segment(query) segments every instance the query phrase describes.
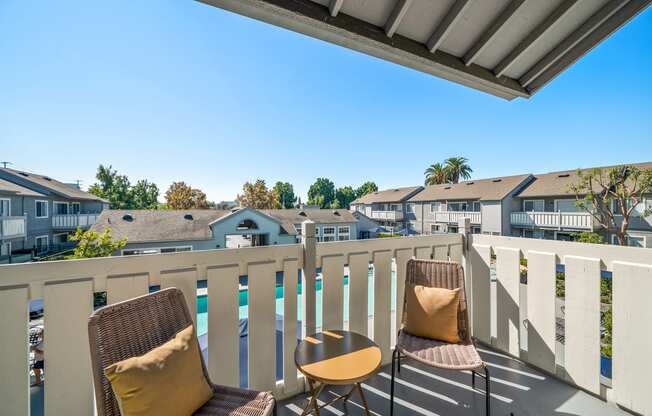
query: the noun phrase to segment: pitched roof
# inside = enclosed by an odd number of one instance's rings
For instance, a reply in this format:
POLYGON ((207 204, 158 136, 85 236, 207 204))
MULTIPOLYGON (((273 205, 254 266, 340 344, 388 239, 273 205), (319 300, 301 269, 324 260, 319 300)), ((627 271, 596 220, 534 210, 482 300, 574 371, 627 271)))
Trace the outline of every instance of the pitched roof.
POLYGON ((0 178, 0 192, 5 193, 10 193, 19 196, 40 196, 44 197, 45 195, 13 183, 0 178))
POLYGON ((351 212, 345 209, 318 209, 310 208, 308 209, 284 209, 262 210, 261 211, 266 214, 277 219, 282 222, 287 222, 293 225, 301 223, 304 221, 309 219, 318 224, 341 223, 353 223, 358 222, 351 212))
POLYGON ((428 186, 422 191, 409 200, 411 202, 436 201, 455 200, 472 199, 493 201, 494 200, 501 200, 507 196, 532 175, 527 174, 525 175, 520 175, 465 181, 455 184, 445 184, 428 186))
POLYGON ((195 210, 105 210, 101 213, 92 229, 100 232, 107 228, 111 228, 113 237, 117 239, 127 237, 129 243, 163 241, 208 240, 212 238, 212 234, 209 224, 221 217, 228 215, 231 211, 217 210, 195 210), (191 218, 185 218, 188 214, 191 218))
MULTIPOLYGON (((560 171, 534 175, 535 180, 524 189, 518 196, 526 198, 531 197, 564 196, 573 195, 573 192, 568 187, 578 181, 577 169, 574 170, 560 171)), ((652 169, 652 162, 627 164, 643 169, 652 169)), ((623 165, 615 165, 613 166, 601 167, 601 169, 606 169, 623 165)), ((581 169, 587 171, 594 168, 581 169)))
POLYGON ((401 202, 410 198, 415 193, 420 191, 424 188, 421 186, 412 186, 410 187, 406 187, 396 188, 373 192, 365 195, 353 201, 352 204, 361 204, 384 203, 392 203, 401 202))
POLYGON ((66 198, 82 200, 90 200, 108 202, 108 201, 90 193, 81 190, 75 187, 56 180, 50 177, 44 175, 7 168, 0 168, 0 171, 12 175, 25 181, 28 181, 38 186, 43 187, 55 194, 62 196, 66 198))

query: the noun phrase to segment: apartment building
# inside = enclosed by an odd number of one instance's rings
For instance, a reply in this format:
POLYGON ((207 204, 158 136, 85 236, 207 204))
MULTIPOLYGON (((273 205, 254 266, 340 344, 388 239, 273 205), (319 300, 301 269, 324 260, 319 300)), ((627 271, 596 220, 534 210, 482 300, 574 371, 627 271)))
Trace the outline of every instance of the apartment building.
POLYGON ((324 242, 349 240, 357 238, 358 232, 357 221, 350 211, 343 209, 294 209, 260 210, 249 208, 241 208, 232 210, 106 210, 100 214, 92 229, 100 232, 107 228, 111 228, 113 238, 118 239, 127 237, 127 245, 114 255, 131 255, 165 253, 223 248, 233 248, 293 244, 301 241, 301 223, 309 219, 315 223, 317 239, 324 242))
MULTIPOLYGON (((616 243, 616 236, 605 232, 589 213, 577 207, 575 194, 570 190, 570 186, 578 181, 577 170, 569 170, 536 175, 531 183, 516 198, 516 208, 510 213, 510 221, 513 231, 512 235, 525 237, 561 240, 572 240, 577 232, 587 231, 599 233, 608 243, 616 243)), ((643 247, 652 247, 652 217, 643 217, 644 210, 652 208, 652 195, 648 195, 641 204, 634 208, 628 229, 628 244, 643 247)), ((652 162, 633 164, 642 169, 652 169, 652 162)))
POLYGON ((510 213, 516 205, 514 198, 519 192, 533 180, 532 174, 520 175, 465 181, 455 184, 445 184, 428 186, 409 199, 407 203, 407 211, 410 215, 409 227, 415 234, 456 233, 458 229, 459 220, 463 218, 469 218, 473 233, 480 233, 494 235, 511 235, 510 213))
POLYGON ((34 251, 39 255, 45 254, 69 247, 67 243, 68 235, 79 227, 86 230, 94 223, 99 213, 108 207, 108 201, 81 190, 78 186, 64 183, 44 175, 0 167, 0 198, 3 234, 8 230, 12 232, 23 231, 9 239, 2 237, 3 255, 24 253, 34 251))
POLYGON ((408 225, 415 219, 414 213, 408 211, 407 202, 409 199, 423 190, 423 186, 414 186, 410 187, 395 188, 381 191, 373 192, 356 199, 350 205, 350 210, 360 212, 375 221, 389 232, 400 232, 404 234, 409 234, 409 229, 408 225))

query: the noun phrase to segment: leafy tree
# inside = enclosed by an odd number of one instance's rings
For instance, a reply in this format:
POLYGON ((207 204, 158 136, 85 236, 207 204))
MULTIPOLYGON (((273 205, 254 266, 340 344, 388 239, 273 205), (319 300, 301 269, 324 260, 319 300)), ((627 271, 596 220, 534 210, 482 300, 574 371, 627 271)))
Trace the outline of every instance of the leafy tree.
POLYGON ((282 208, 287 208, 285 209, 293 208, 298 198, 295 196, 293 187, 290 183, 286 182, 277 181, 273 188, 273 192, 275 193, 277 198, 280 203, 282 208))
POLYGON ((335 200, 333 204, 337 203, 337 207, 333 206, 331 208, 344 208, 348 209, 352 201, 356 199, 356 193, 351 186, 344 186, 336 189, 335 194, 335 200))
POLYGON ((206 209, 209 207, 205 193, 198 189, 193 188, 182 181, 172 183, 165 194, 166 202, 168 209, 206 209))
POLYGON ((258 179, 254 183, 246 182, 243 186, 243 194, 236 197, 241 206, 257 209, 273 209, 280 208, 281 204, 276 193, 272 190, 268 189, 264 180, 258 179))
POLYGON ((99 165, 96 177, 98 181, 89 188, 89 192, 101 198, 109 200, 111 209, 127 209, 132 208, 131 191, 131 186, 128 178, 124 175, 119 175, 116 170, 112 170, 112 166, 99 165))
POLYGON ((591 232, 581 232, 576 234, 575 235, 575 240, 576 242, 596 244, 605 244, 604 240, 601 235, 591 232))
POLYGON ((448 172, 445 167, 440 163, 438 162, 431 165, 426 169, 424 173, 426 177, 425 181, 425 185, 430 185, 443 184, 449 182, 449 176, 448 172))
POLYGON ((355 190, 355 198, 359 198, 367 194, 378 191, 378 187, 375 183, 371 181, 367 181, 355 190))
MULTIPOLYGON (((624 165, 605 169, 597 168, 586 171, 577 170, 578 179, 576 183, 570 185, 569 189, 575 194, 577 206, 590 214, 593 218, 607 233, 615 234, 620 245, 627 245, 627 232, 634 209, 641 209, 644 195, 652 192, 652 169, 640 169, 635 166, 624 165)), ((652 215, 652 207, 644 208, 640 215, 644 217, 652 215)))
POLYGON ((458 183, 460 179, 470 179, 471 175, 473 171, 468 163, 468 159, 461 157, 452 157, 444 160, 444 168, 447 173, 448 179, 453 183, 458 183))
POLYGON ((131 189, 130 191, 133 208, 138 209, 156 209, 159 203, 158 201, 159 191, 158 187, 153 183, 149 182, 146 180, 139 180, 131 189))
POLYGON ((335 187, 333 182, 326 178, 318 178, 310 187, 308 191, 308 204, 313 205, 318 205, 322 208, 329 208, 335 199, 335 187))
POLYGON ((114 252, 121 249, 126 245, 127 241, 126 237, 119 240, 112 240, 111 229, 107 228, 100 233, 93 230, 82 231, 79 227, 76 232, 68 237, 70 241, 78 241, 73 253, 65 258, 70 259, 76 259, 102 257, 110 256, 114 252))

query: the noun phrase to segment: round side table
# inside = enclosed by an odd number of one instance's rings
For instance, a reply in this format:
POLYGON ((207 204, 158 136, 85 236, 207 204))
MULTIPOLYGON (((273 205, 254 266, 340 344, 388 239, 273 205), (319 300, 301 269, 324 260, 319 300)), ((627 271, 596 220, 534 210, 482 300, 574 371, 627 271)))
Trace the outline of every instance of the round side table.
POLYGON ((367 416, 370 416, 367 402, 360 384, 373 375, 379 370, 381 363, 381 352, 379 347, 367 337, 351 331, 333 330, 320 332, 307 337, 298 344, 294 356, 296 365, 299 371, 306 376, 310 389, 310 400, 302 412, 302 416, 307 415, 314 411, 315 416, 320 416, 320 409, 338 400, 347 401, 355 389, 359 392, 367 416), (320 406, 317 400, 326 385, 353 385, 348 393, 337 397, 320 406))

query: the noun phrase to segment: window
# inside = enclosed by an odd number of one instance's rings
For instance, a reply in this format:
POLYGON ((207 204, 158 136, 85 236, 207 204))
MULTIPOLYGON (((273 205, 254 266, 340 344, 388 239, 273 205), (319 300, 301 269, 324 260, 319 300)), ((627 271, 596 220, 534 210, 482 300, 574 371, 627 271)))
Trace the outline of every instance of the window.
POLYGON ((0 216, 11 216, 11 200, 7 198, 6 199, 2 198, 4 199, 0 199, 0 216))
POLYGON ((71 209, 70 209, 72 214, 79 214, 81 210, 80 209, 80 203, 78 202, 72 202, 71 205, 71 209))
POLYGON ((52 204, 54 204, 54 215, 67 215, 68 213, 68 203, 66 202, 56 202, 56 201, 52 204))
POLYGON ((390 211, 401 211, 401 206, 397 204, 394 204, 390 205, 390 211))
POLYGON ((415 204, 409 203, 411 204, 407 204, 407 212, 410 213, 415 213, 415 204))
POLYGON ((475 212, 480 212, 481 210, 481 205, 479 201, 476 201, 472 203, 472 211, 475 212))
POLYGON ((250 219, 244 219, 237 225, 236 229, 239 230, 245 230, 258 229, 256 222, 250 219))
POLYGON ((350 239, 350 227, 348 226, 342 226, 338 227, 338 240, 341 241, 345 241, 350 239))
POLYGON ((430 204, 430 211, 433 212, 437 212, 441 211, 441 203, 439 202, 434 202, 430 204))
POLYGON ((48 235, 42 235, 44 236, 39 236, 35 237, 35 246, 37 253, 42 253, 47 251, 49 247, 49 239, 48 235))
POLYGON ((441 225, 431 224, 430 228, 431 234, 440 233, 442 233, 446 232, 445 226, 443 225, 441 225))
POLYGON ((544 200, 524 200, 523 203, 523 210, 526 212, 530 212, 534 211, 537 212, 541 212, 545 211, 544 204, 544 200))
MULTIPOLYGON (((646 240, 645 236, 626 235, 626 241, 628 246, 637 247, 645 247, 646 240)), ((619 244, 617 237, 614 233, 612 236, 612 244, 617 245, 619 244)))
POLYGON ((458 227, 456 226, 449 226, 448 228, 448 232, 451 233, 458 233, 458 227))
POLYGON ((529 238, 533 238, 542 239, 544 238, 544 234, 543 230, 529 230, 526 229, 522 230, 522 237, 529 238))
POLYGON ((448 211, 460 211, 460 203, 448 203, 448 211))
POLYGON ((302 225, 300 224, 294 224, 295 232, 296 230, 297 235, 301 235, 302 233, 302 225))
POLYGON ((562 200, 555 200, 554 203, 555 211, 568 212, 580 212, 581 210, 576 204, 576 200, 574 199, 566 199, 562 200))
POLYGON ((122 256, 135 255, 156 254, 182 252, 192 251, 192 246, 180 246, 178 247, 171 247, 153 248, 131 249, 122 250, 122 256))
POLYGON ((472 230, 472 234, 480 234, 481 232, 481 228, 479 227, 472 227, 471 232, 472 230))
POLYGON ((68 233, 61 233, 59 234, 54 234, 53 237, 53 243, 56 244, 63 244, 67 242, 68 240, 68 233))
POLYGON ((36 218, 46 218, 49 216, 48 209, 48 201, 41 200, 37 200, 35 201, 36 207, 35 209, 36 213, 36 218))
POLYGON ((322 232, 323 236, 323 237, 322 241, 326 242, 331 241, 335 241, 335 227, 329 226, 325 227, 324 226, 322 232))

